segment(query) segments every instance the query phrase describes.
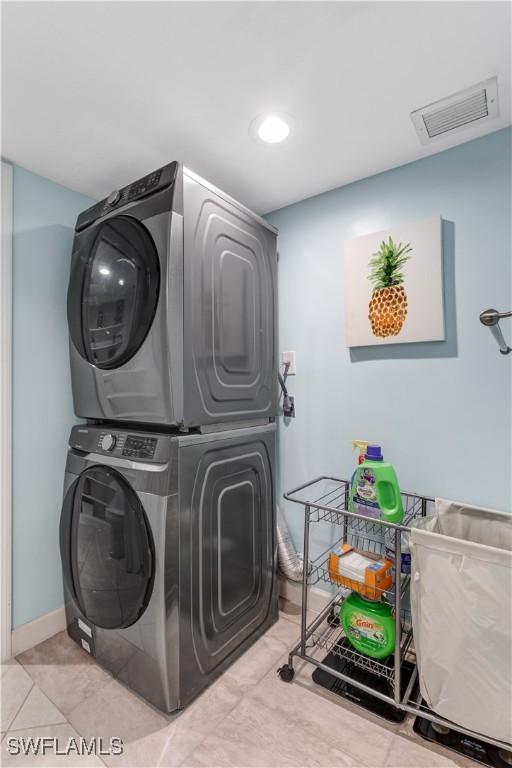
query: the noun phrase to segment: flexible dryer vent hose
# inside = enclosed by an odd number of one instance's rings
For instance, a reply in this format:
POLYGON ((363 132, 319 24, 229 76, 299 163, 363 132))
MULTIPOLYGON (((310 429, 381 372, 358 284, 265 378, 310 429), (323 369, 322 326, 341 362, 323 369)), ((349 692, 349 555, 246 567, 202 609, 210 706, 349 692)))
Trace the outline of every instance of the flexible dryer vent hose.
POLYGON ((279 569, 285 577, 293 581, 301 581, 303 572, 303 559, 296 551, 287 523, 279 506, 277 506, 277 529, 279 569))

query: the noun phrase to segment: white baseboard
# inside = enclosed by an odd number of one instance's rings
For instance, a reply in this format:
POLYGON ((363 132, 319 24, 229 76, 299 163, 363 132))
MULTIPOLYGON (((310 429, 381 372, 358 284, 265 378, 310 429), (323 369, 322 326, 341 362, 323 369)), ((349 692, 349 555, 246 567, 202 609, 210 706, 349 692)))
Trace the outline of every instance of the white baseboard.
MULTIPOLYGON (((52 611, 13 630, 11 641, 11 648, 12 656, 16 656, 53 636, 57 633, 66 629, 66 621, 64 605, 52 611)), ((302 584, 279 577, 279 595, 297 606, 301 606, 302 592, 302 584)), ((310 587, 308 595, 308 608, 315 612, 320 612, 326 605, 331 596, 330 592, 310 587)))
MULTIPOLYGON (((64 605, 42 616, 17 628, 12 631, 11 646, 12 656, 16 656, 53 636, 55 634, 66 629, 66 621, 64 605)), ((279 595, 295 605, 300 606, 302 597, 302 584, 279 577, 279 595)), ((320 612, 326 605, 331 596, 330 592, 310 587, 308 594, 308 607, 311 611, 320 612)))
POLYGON ((40 617, 17 628, 12 631, 11 646, 12 657, 18 655, 40 643, 66 628, 66 619, 64 605, 55 610, 40 617))
MULTIPOLYGON (((279 581, 279 595, 295 605, 300 606, 302 599, 302 584, 298 582, 294 582, 280 576, 279 581)), ((309 588, 308 593, 308 609, 315 612, 319 612, 325 608, 327 603, 332 597, 332 593, 327 591, 316 588, 309 588)))

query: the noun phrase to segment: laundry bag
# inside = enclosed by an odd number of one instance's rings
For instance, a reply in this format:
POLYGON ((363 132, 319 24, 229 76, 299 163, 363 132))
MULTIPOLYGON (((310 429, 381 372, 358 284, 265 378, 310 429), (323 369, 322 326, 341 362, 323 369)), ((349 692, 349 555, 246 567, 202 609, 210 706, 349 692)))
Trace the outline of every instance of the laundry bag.
POLYGON ((411 601, 414 637, 421 693, 428 706, 437 714, 463 727, 507 743, 512 743, 512 514, 436 499, 436 515, 415 519, 411 532, 411 601))

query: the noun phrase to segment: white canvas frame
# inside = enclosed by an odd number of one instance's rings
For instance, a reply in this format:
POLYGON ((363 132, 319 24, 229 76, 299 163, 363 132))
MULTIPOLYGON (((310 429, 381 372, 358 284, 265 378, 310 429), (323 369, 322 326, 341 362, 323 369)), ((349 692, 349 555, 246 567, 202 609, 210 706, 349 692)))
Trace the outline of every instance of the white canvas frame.
POLYGON ((403 223, 384 230, 346 241, 344 248, 344 278, 345 338, 348 347, 358 347, 446 340, 444 305, 442 236, 442 220, 439 215, 428 219, 403 223), (411 257, 402 268, 405 278, 403 286, 408 304, 406 317, 398 334, 381 337, 374 335, 368 316, 372 289, 371 283, 368 279, 370 268, 369 262, 383 240, 387 242, 390 235, 395 243, 412 244, 411 257))

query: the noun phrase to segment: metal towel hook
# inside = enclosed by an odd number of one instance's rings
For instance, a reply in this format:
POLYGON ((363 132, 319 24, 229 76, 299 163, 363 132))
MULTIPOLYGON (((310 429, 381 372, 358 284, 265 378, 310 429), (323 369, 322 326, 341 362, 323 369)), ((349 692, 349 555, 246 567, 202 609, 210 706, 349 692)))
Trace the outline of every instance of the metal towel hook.
POLYGON ((480 314, 480 319, 481 323, 488 327, 499 345, 500 351, 503 355, 508 354, 512 351, 512 348, 508 346, 505 340, 499 324, 500 319, 512 317, 512 311, 500 313, 494 309, 487 309, 480 314))

